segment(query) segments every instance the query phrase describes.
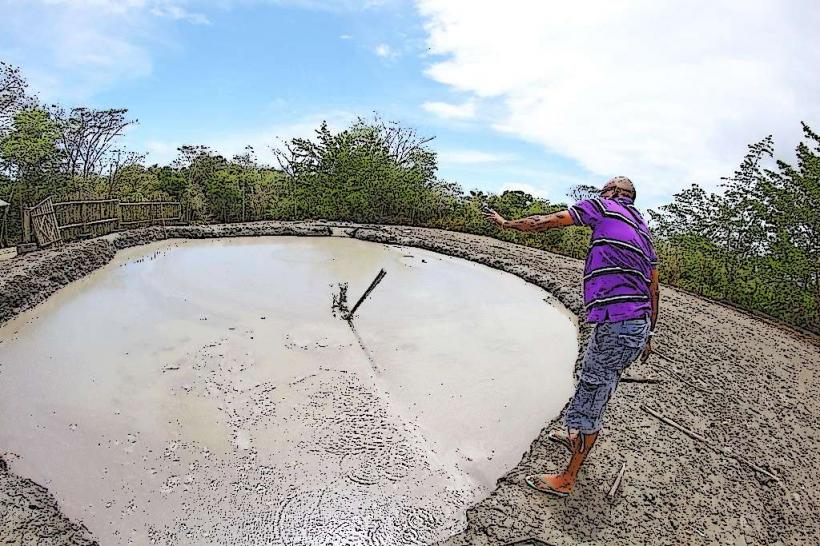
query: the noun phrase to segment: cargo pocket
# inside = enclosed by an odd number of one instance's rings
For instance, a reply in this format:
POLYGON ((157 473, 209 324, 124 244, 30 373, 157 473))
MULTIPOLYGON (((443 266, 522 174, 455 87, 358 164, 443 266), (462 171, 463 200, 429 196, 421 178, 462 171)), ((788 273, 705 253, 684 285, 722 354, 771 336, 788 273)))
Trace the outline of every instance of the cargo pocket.
POLYGON ((629 348, 642 348, 646 340, 646 336, 644 335, 618 334, 618 337, 622 345, 629 348))
POLYGON ((619 342, 624 348, 623 357, 620 368, 624 369, 637 359, 642 352, 648 339, 649 325, 648 321, 625 321, 617 334, 619 342))
POLYGON ((619 324, 616 332, 622 344, 628 347, 643 347, 647 339, 650 326, 648 321, 642 320, 629 320, 619 324))

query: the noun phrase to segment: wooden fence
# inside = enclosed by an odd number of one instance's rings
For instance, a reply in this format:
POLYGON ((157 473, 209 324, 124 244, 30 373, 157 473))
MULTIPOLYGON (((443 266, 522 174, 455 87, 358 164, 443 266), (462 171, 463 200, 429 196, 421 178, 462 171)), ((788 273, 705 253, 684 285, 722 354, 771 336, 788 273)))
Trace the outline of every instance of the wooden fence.
POLYGON ((111 233, 118 228, 119 217, 118 200, 85 200, 61 202, 54 204, 56 218, 62 238, 66 241, 85 237, 94 237, 111 233))
POLYGON ((62 243, 61 234, 55 216, 55 210, 51 197, 48 197, 41 202, 33 207, 29 208, 26 220, 23 224, 29 229, 33 229, 38 245, 44 248, 53 245, 58 245, 62 243))
POLYGON ((119 225, 124 228, 140 227, 144 225, 174 223, 180 223, 182 216, 182 211, 180 202, 140 202, 136 203, 119 203, 120 220, 119 225))
POLYGON ((182 217, 181 203, 175 202, 146 202, 126 203, 113 199, 91 200, 78 200, 52 203, 50 196, 39 204, 26 210, 23 221, 24 242, 30 241, 32 227, 39 247, 44 247, 63 241, 100 236, 124 229, 154 225, 161 225, 181 223, 182 217))

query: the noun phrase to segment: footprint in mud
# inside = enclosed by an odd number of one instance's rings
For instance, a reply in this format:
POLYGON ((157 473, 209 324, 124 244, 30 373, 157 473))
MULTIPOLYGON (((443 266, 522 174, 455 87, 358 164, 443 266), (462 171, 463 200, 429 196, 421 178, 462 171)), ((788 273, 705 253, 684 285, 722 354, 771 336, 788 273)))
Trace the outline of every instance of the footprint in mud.
POLYGON ((366 453, 374 455, 401 441, 402 436, 397 426, 383 416, 372 413, 360 413, 358 414, 343 414, 327 420, 316 432, 315 444, 329 453, 340 456, 359 455, 366 453))
POLYGON ((323 546, 329 544, 351 546, 376 546, 426 544, 434 540, 441 521, 429 510, 412 505, 404 499, 397 499, 384 494, 364 501, 358 497, 342 490, 327 490, 322 491, 303 491, 292 494, 277 509, 272 540, 277 544, 323 546), (339 514, 344 514, 344 518, 339 518, 339 514))
POLYGON ((351 481, 363 485, 373 485, 390 483, 405 479, 413 472, 417 472, 422 467, 427 470, 426 460, 421 453, 414 453, 413 448, 407 444, 403 443, 394 443, 384 448, 373 451, 368 450, 361 454, 344 457, 340 466, 344 475, 351 481))

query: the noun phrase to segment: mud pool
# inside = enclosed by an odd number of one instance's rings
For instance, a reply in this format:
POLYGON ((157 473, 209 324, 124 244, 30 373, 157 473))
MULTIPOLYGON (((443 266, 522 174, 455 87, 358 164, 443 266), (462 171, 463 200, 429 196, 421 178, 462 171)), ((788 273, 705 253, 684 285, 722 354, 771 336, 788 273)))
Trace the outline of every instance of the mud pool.
POLYGON ((491 491, 498 477, 515 464, 545 423, 557 414, 571 393, 573 364, 577 353, 577 328, 571 315, 540 288, 484 266, 416 249, 337 238, 276 237, 201 241, 169 241, 122 251, 112 264, 63 289, 41 305, 0 327, 0 442, 14 471, 47 486, 70 519, 83 522, 103 544, 153 543, 400 544, 430 543, 462 529, 465 509, 491 491), (331 300, 339 282, 348 282, 351 305, 383 266, 388 274, 353 319, 367 355, 346 322, 331 313, 331 300))

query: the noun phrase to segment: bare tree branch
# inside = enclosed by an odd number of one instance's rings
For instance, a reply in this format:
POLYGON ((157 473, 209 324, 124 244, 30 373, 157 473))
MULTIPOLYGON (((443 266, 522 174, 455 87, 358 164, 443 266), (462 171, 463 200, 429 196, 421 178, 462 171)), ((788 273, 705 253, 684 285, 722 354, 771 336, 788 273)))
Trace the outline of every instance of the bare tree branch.
POLYGON ((52 106, 50 110, 56 121, 60 135, 59 141, 66 158, 66 171, 72 177, 79 176, 85 184, 93 174, 102 174, 104 159, 114 144, 116 139, 122 135, 127 128, 138 121, 126 119, 127 109, 112 109, 98 110, 81 107, 71 109, 68 113, 60 106, 52 106))
POLYGON ((27 107, 35 106, 35 99, 27 94, 27 89, 28 85, 21 73, 19 68, 4 62, 0 60, 0 135, 4 134, 12 127, 14 116, 17 112, 27 107))

